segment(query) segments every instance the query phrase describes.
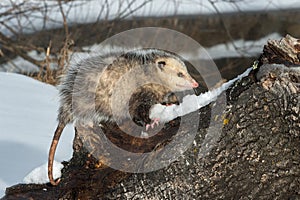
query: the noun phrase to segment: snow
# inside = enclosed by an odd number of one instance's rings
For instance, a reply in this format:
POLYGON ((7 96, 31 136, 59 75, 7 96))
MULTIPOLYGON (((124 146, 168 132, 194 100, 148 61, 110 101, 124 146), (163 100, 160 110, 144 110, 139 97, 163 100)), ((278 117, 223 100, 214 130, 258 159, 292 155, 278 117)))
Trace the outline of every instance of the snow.
POLYGON ((184 97, 182 103, 178 105, 165 106, 161 104, 156 104, 151 107, 150 112, 150 116, 149 116, 151 120, 158 118, 160 122, 167 122, 172 120, 180 116, 183 116, 187 114, 197 110, 202 107, 203 107, 216 100, 216 99, 221 93, 227 89, 236 81, 248 75, 252 69, 253 68, 248 68, 246 71, 237 77, 223 84, 219 87, 210 91, 203 93, 198 96, 194 95, 188 95, 184 97))
POLYGON ((239 57, 253 57, 258 55, 263 52, 262 51, 263 47, 269 39, 270 40, 277 40, 281 38, 282 36, 278 33, 273 33, 254 41, 246 41, 242 39, 238 40, 234 40, 234 41, 223 44, 219 44, 208 48, 206 48, 206 50, 212 59, 228 58, 239 57))
MULTIPOLYGON (((39 72, 40 70, 40 68, 28 61, 19 56, 17 56, 17 57, 4 64, 0 65, 0 71, 9 72, 20 72, 24 73, 29 72, 39 72)), ((30 51, 26 54, 29 56, 37 60, 43 60, 47 57, 46 56, 44 53, 37 53, 37 51, 30 51)), ((52 63, 50 63, 50 67, 51 69, 57 67, 52 63)))
MULTIPOLYGON (((23 182, 27 184, 32 183, 41 184, 49 182, 48 175, 47 176, 48 172, 47 163, 44 164, 36 168, 29 173, 23 180, 23 182)), ((61 177, 61 170, 63 167, 64 166, 60 163, 55 161, 53 164, 53 174, 54 180, 60 177, 61 177)))
POLYGON ((0 197, 4 195, 5 192, 5 188, 8 187, 8 184, 5 182, 0 178, 0 197))
MULTIPOLYGON (((1 130, 0 137, 0 160, 2 160, 0 167, 0 198, 4 193, 5 186, 21 183, 25 175, 41 164, 47 163, 48 152, 54 131, 57 125, 56 119, 58 107, 58 92, 56 88, 33 79, 17 74, 0 72, 0 126, 1 130)), ((56 156, 56 161, 70 160, 72 153, 72 144, 74 133, 72 125, 66 127, 63 134, 57 149, 56 156)))

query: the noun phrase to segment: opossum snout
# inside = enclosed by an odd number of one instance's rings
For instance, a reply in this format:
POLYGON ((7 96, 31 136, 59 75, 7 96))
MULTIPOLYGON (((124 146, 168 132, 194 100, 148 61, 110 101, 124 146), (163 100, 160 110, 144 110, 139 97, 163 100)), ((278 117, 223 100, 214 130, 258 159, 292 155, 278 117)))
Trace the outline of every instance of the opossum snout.
POLYGON ((195 88, 196 88, 200 85, 194 80, 193 81, 189 82, 191 81, 188 81, 184 84, 177 84, 179 83, 175 84, 180 88, 181 88, 181 90, 187 89, 187 90, 195 88))
POLYGON ((197 88, 199 85, 195 80, 192 84, 193 89, 194 88, 197 88))

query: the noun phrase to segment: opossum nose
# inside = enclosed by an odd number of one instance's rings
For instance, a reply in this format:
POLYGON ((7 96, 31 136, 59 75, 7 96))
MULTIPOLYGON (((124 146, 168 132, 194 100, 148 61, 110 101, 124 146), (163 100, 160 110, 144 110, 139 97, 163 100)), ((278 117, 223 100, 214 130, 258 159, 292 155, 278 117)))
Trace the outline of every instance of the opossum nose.
POLYGON ((196 88, 200 85, 198 83, 194 81, 192 84, 193 89, 194 88, 196 88))

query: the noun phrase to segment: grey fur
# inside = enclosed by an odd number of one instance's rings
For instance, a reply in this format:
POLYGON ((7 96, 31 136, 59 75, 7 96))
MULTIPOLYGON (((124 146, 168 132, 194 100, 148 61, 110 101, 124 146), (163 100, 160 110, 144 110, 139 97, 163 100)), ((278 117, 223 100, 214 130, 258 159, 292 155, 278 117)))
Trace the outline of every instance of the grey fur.
POLYGON ((156 49, 142 49, 124 53, 120 52, 113 53, 102 56, 93 56, 82 60, 76 64, 71 66, 61 80, 61 84, 59 85, 60 103, 58 118, 59 123, 53 137, 49 152, 48 163, 48 177, 52 185, 57 185, 60 180, 55 181, 53 177, 53 163, 57 145, 62 132, 66 124, 74 121, 77 123, 91 123, 99 124, 103 122, 119 122, 131 116, 134 121, 138 123, 143 122, 149 123, 149 118, 148 113, 151 105, 165 101, 167 94, 173 91, 180 91, 199 86, 192 77, 188 74, 186 67, 180 58, 172 53, 156 49))
MULTIPOLYGON (((119 94, 119 98, 123 100, 124 91, 126 91, 128 87, 133 87, 145 80, 159 82, 155 73, 157 69, 154 69, 150 66, 155 64, 154 61, 159 58, 171 58, 175 59, 185 68, 183 61, 179 57, 172 53, 156 49, 141 49, 124 53, 120 52, 112 53, 102 56, 96 56, 85 59, 69 68, 66 74, 61 80, 61 84, 59 87, 60 99, 60 105, 58 117, 58 121, 63 124, 66 124, 74 121, 78 121, 86 123, 91 121, 98 123, 119 120, 123 117, 129 117, 125 115, 113 118, 111 109, 108 109, 112 91, 104 87, 112 87, 121 78, 123 74, 128 73, 133 68, 138 66, 137 71, 141 80, 136 80, 125 87, 117 88, 115 92, 119 94), (101 77, 101 74, 105 71, 110 71, 113 70, 116 72, 110 73, 110 77, 101 77), (104 81, 102 79, 110 79, 104 81)), ((171 90, 161 89, 165 91, 161 95, 163 96, 171 90)), ((120 109, 120 112, 124 112, 124 109, 120 109)), ((167 86, 172 89, 172 85, 167 86)))

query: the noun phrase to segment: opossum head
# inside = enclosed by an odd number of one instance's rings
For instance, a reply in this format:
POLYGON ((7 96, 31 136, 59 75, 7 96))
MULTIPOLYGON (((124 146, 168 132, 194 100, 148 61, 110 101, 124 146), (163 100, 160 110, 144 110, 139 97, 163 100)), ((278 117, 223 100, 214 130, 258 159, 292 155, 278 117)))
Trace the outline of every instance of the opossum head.
POLYGON ((128 52, 122 56, 128 62, 132 62, 133 67, 137 62, 142 68, 146 76, 146 79, 150 80, 156 80, 162 85, 174 92, 179 91, 189 90, 198 87, 198 83, 190 76, 184 63, 181 58, 177 55, 171 52, 158 49, 147 48, 141 49, 133 51, 128 52))
POLYGON ((165 86, 169 88, 173 91, 180 91, 189 90, 195 88, 199 86, 197 82, 190 76, 184 63, 179 59, 171 57, 160 57, 155 60, 155 67, 156 65, 158 75, 160 79, 165 86))

